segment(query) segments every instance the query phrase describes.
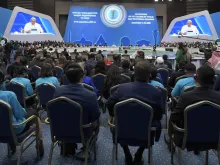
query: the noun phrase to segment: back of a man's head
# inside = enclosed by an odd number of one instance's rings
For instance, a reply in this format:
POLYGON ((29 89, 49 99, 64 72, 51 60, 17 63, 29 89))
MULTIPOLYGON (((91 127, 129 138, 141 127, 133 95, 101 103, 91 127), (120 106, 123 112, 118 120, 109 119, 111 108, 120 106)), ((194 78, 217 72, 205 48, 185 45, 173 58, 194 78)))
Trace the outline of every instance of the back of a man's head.
POLYGON ((148 82, 148 81, 150 77, 151 71, 151 67, 149 63, 145 61, 140 61, 142 62, 138 62, 135 66, 134 72, 135 80, 141 82, 148 82))
POLYGON ((215 73, 214 69, 207 65, 205 65, 201 66, 197 71, 197 75, 196 78, 198 83, 201 85, 213 85, 214 83, 215 73))
POLYGON ((195 73, 196 71, 196 66, 194 64, 190 63, 185 65, 185 70, 189 73, 195 73))
POLYGON ((137 54, 138 58, 143 58, 144 60, 145 56, 145 53, 142 51, 138 51, 138 56, 137 54))
POLYGON ((68 79, 71 84, 73 84, 80 83, 83 77, 83 71, 80 65, 76 63, 73 63, 69 64, 66 68, 65 72, 68 79))
POLYGON ((168 56, 167 55, 163 55, 163 59, 165 62, 168 58, 168 56))
POLYGON ((185 69, 185 64, 186 66, 185 60, 184 62, 183 60, 179 62, 179 69, 185 69))
POLYGON ((125 69, 129 69, 130 67, 130 61, 128 60, 123 60, 121 63, 122 68, 125 69))
POLYGON ((114 62, 120 62, 121 59, 121 55, 117 54, 114 54, 113 57, 114 62))
POLYGON ((93 53, 88 55, 88 59, 95 59, 95 56, 97 56, 93 53))

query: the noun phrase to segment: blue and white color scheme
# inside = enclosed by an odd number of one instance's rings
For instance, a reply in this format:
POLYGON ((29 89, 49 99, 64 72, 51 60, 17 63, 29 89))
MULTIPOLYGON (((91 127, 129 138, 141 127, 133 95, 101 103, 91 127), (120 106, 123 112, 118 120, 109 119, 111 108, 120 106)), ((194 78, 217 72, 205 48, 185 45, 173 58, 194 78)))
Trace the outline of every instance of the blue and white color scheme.
POLYGON ((208 11, 204 11, 200 12, 184 16, 174 19, 171 23, 167 31, 162 40, 162 42, 194 42, 198 41, 205 42, 210 42, 215 41, 218 37, 215 27, 208 11), (191 27, 187 27, 189 26, 186 24, 190 24, 191 22, 191 27))
MULTIPOLYGON (((146 46, 155 44, 155 40, 152 32, 155 30, 158 31, 158 24, 155 9, 151 8, 126 8, 121 5, 111 4, 113 5, 105 5, 101 8, 97 8, 82 6, 72 6, 69 12, 68 21, 64 38, 65 42, 76 42, 74 43, 85 45, 85 44, 94 45, 94 44, 103 46, 106 42, 110 46, 114 45, 118 46, 122 44, 125 46, 131 45, 129 44, 135 45, 137 44, 141 46, 145 45, 146 46)), ((156 40, 158 44, 160 41, 160 35, 158 33, 156 40)))
POLYGON ((10 40, 29 42, 40 41, 52 40, 53 41, 58 41, 62 42, 63 40, 57 27, 54 21, 50 16, 46 15, 36 12, 19 7, 15 7, 10 18, 9 22, 5 31, 4 36, 5 37, 10 40), (24 32, 25 27, 29 27, 25 25, 29 25, 32 23, 30 23, 33 17, 36 21, 37 25, 35 29, 33 27, 31 28, 26 28, 32 32, 24 32), (37 29, 42 29, 38 34, 37 29), (33 31, 35 30, 36 32, 33 31))
POLYGON ((0 7, 0 14, 1 18, 0 25, 0 36, 3 36, 9 21, 12 13, 12 10, 7 9, 3 8, 0 7))
POLYGON ((104 24, 109 27, 115 28, 119 27, 124 24, 125 20, 126 22, 127 15, 126 8, 125 10, 124 6, 118 5, 108 5, 104 6, 101 10, 101 14, 100 12, 101 19, 104 24))

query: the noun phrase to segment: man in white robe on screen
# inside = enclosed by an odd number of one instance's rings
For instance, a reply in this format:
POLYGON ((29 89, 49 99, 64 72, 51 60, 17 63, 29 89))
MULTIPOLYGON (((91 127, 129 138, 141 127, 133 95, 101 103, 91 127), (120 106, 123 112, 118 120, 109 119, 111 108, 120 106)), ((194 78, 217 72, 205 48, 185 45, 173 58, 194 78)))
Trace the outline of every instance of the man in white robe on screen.
POLYGON ((36 23, 36 18, 34 17, 32 17, 30 22, 25 25, 23 32, 26 33, 36 34, 43 33, 43 30, 40 24, 36 23))
POLYGON ((196 26, 192 25, 192 21, 190 20, 188 20, 187 23, 187 25, 184 25, 182 28, 180 33, 178 34, 183 35, 191 35, 189 34, 199 35, 199 32, 196 26))

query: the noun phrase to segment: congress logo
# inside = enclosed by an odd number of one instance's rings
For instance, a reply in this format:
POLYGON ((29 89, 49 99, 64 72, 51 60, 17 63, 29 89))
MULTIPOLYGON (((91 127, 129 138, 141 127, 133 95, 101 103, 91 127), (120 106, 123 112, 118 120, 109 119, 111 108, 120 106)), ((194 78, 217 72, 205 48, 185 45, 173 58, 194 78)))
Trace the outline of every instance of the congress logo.
POLYGON ((125 10, 124 6, 118 5, 105 5, 101 10, 100 14, 102 22, 107 26, 112 28, 116 28, 119 27, 124 24, 125 20, 126 22, 127 15, 126 8, 125 10))

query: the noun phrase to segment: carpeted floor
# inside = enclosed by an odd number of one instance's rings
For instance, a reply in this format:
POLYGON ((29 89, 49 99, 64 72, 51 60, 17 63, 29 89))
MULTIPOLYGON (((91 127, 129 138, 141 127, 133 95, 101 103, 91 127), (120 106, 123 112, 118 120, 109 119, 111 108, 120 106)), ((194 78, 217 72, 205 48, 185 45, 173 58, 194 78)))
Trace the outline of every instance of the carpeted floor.
MULTIPOLYGON (((101 115, 101 125, 100 132, 98 137, 97 146, 97 161, 93 161, 93 155, 92 153, 89 161, 89 165, 111 165, 112 153, 112 136, 110 131, 107 125, 107 120, 108 114, 101 115)), ((51 141, 50 134, 50 130, 49 125, 43 124, 43 138, 44 142, 45 154, 43 158, 39 161, 37 161, 36 153, 35 144, 34 144, 27 150, 23 154, 21 164, 24 165, 46 165, 48 162, 48 158, 51 141)), ((170 165, 170 154, 168 151, 163 139, 163 136, 166 131, 167 130, 163 130, 163 132, 160 141, 153 146, 153 157, 154 165, 170 165)), ((205 153, 201 153, 199 156, 195 156, 192 152, 183 151, 183 165, 205 165, 205 153)), ((71 158, 64 158, 60 156, 60 151, 58 146, 54 150, 52 165, 83 165, 83 162, 78 161, 71 158)), ((17 153, 11 158, 7 158, 7 145, 3 144, 0 144, 0 165, 16 165, 17 157, 17 153)), ((209 158, 209 165, 217 165, 218 161, 217 157, 214 152, 210 151, 209 158)), ((124 165, 124 155, 120 146, 119 149, 117 165, 124 165)), ((144 165, 148 164, 147 161, 147 149, 144 153, 144 165)), ((135 147, 131 147, 132 154, 134 154, 137 148, 135 147)), ((174 159, 175 164, 177 164, 177 155, 175 152, 174 159)))

